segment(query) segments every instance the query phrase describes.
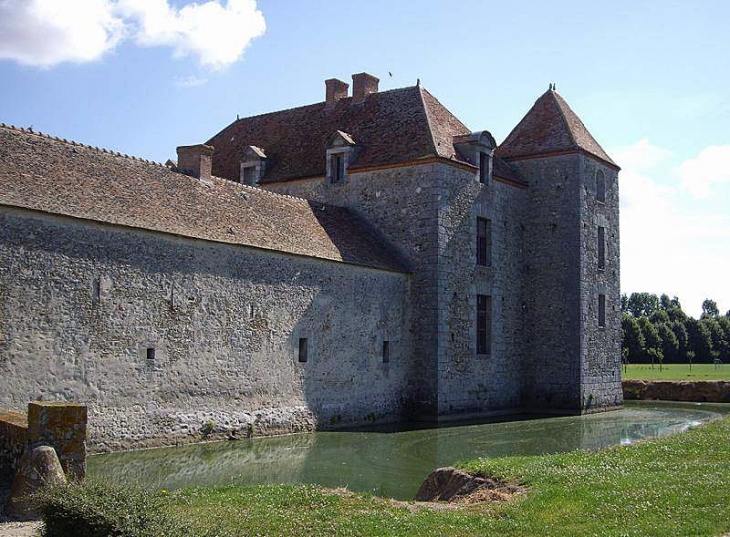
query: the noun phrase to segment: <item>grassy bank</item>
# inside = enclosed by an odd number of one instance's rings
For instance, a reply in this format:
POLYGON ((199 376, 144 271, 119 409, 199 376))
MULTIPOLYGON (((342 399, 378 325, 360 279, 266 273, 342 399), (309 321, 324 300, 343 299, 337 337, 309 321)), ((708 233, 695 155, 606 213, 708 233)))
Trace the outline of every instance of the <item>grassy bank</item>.
POLYGON ((691 381, 712 380, 730 380, 730 364, 725 364, 721 365, 717 368, 712 364, 693 364, 690 372, 689 364, 663 364, 661 372, 658 364, 655 364, 653 370, 651 364, 629 364, 626 369, 622 367, 622 378, 627 379, 656 380, 672 380, 676 381, 683 380, 691 381))
MULTIPOLYGON (((594 535, 617 536, 717 536, 730 530, 730 417, 678 435, 592 453, 578 452, 559 455, 485 459, 462 463, 462 467, 474 472, 500 476, 526 485, 531 492, 507 502, 436 510, 426 507, 400 503, 364 495, 340 493, 309 486, 267 486, 188 489, 165 496, 162 504, 165 515, 186 529, 186 535, 344 535, 381 536, 431 535, 578 536, 594 535)), ((116 500, 109 502, 116 510, 120 504, 116 500)))

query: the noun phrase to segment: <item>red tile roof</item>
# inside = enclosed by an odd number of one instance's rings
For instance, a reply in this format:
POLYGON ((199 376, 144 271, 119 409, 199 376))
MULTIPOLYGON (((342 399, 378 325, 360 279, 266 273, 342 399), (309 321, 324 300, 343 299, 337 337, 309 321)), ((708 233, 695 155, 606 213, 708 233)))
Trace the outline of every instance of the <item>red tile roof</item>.
POLYGON ((397 271, 406 271, 406 266, 389 245, 380 239, 375 230, 349 210, 282 195, 217 178, 203 181, 175 172, 162 165, 22 130, 0 125, 0 205, 8 206, 236 245, 252 247, 397 271))
POLYGON ((541 96, 529 111, 498 148, 495 154, 507 160, 536 156, 543 154, 573 151, 582 151, 594 156, 615 167, 618 167, 593 137, 580 119, 558 93, 551 89, 541 96))
MULTIPOLYGON (((341 99, 333 106, 327 107, 325 102, 241 119, 233 122, 205 143, 214 146, 213 173, 218 176, 238 181, 240 172, 239 165, 244 149, 250 145, 262 148, 268 157, 263 183, 277 182, 325 175, 327 140, 338 130, 348 133, 362 148, 357 160, 349 168, 353 171, 362 168, 403 163, 431 157, 459 160, 453 145, 453 137, 472 132, 420 85, 370 94, 363 103, 353 103, 351 97, 341 99)), ((508 164, 495 160, 494 172, 501 177, 520 181, 515 172, 508 164)))

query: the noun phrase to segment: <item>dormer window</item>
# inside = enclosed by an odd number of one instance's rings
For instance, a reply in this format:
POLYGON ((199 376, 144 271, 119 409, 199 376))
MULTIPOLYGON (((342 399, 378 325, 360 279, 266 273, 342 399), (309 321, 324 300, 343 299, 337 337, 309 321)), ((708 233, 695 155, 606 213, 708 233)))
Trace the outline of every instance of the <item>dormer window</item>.
POLYGON ((262 179, 265 172, 267 158, 262 148, 254 146, 247 146, 240 161, 240 176, 239 181, 243 184, 254 186, 262 179))
POLYGON ((339 184, 344 183, 347 179, 347 171, 349 166, 354 162, 360 149, 350 135, 338 130, 329 139, 327 143, 327 168, 326 173, 327 181, 331 184, 339 184))
POLYGON ((479 182, 482 184, 488 184, 490 177, 490 163, 491 157, 487 153, 481 152, 479 154, 479 182))
POLYGON ((253 186, 256 182, 255 175, 256 177, 256 171, 255 166, 242 166, 241 171, 241 183, 253 186))
POLYGON ((487 131, 478 131, 469 134, 459 135, 453 138, 454 147, 458 158, 469 163, 478 168, 476 178, 480 184, 484 185, 489 184, 492 176, 493 156, 496 147, 496 143, 492 135, 487 131))
POLYGON ((331 183, 339 183, 344 180, 345 172, 345 159, 343 154, 339 153, 335 153, 331 155, 331 183))

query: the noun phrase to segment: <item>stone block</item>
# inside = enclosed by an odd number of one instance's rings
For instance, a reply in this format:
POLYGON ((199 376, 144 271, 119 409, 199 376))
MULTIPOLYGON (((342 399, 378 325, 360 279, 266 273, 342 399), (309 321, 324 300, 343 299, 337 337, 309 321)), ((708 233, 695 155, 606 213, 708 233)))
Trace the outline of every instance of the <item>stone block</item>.
POLYGON ((80 481, 84 479, 86 471, 87 406, 82 404, 51 402, 31 402, 28 406, 28 442, 30 450, 39 445, 48 445, 53 447, 56 451, 62 467, 69 480, 80 481))

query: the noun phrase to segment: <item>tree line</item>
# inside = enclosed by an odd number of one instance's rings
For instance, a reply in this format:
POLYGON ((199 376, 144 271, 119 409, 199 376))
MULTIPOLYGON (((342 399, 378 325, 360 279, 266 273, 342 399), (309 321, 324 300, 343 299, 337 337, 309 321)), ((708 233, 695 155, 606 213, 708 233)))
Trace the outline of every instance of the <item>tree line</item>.
POLYGON ((633 293, 621 296, 622 322, 622 358, 624 362, 635 363, 714 363, 717 359, 725 363, 730 362, 730 311, 721 316, 715 301, 707 298, 702 305, 702 313, 700 319, 695 319, 684 312, 677 297, 670 298, 666 293, 659 296, 649 293, 633 293))

